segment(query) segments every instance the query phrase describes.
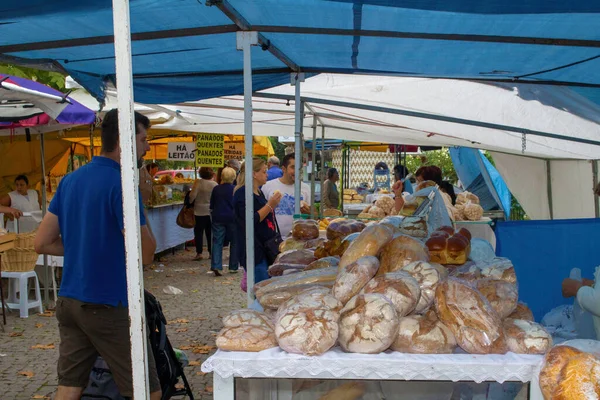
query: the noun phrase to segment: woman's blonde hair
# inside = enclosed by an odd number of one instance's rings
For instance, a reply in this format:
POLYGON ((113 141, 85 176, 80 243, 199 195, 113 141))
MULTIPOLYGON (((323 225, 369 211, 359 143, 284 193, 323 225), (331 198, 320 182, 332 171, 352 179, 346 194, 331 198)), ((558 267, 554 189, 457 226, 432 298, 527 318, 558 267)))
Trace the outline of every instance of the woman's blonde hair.
POLYGON ((236 178, 236 172, 233 168, 227 167, 226 167, 222 170, 221 175, 221 184, 230 184, 234 182, 236 178))
MULTIPOLYGON (((245 185, 245 164, 247 163, 243 162, 241 167, 237 178, 237 186, 236 186, 234 191, 236 191, 240 188, 245 185)), ((252 168, 253 172, 259 172, 265 165, 266 167, 266 163, 263 159, 259 158, 254 158, 252 164, 252 168)))

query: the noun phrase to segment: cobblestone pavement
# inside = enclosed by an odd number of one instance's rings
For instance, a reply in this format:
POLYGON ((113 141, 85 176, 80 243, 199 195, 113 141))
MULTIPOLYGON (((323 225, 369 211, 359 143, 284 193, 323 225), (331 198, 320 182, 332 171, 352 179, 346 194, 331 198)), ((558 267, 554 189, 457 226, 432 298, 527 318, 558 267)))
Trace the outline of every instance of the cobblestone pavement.
MULTIPOLYGON (((241 274, 225 274, 221 277, 215 277, 209 270, 209 260, 191 261, 196 252, 180 250, 176 254, 163 257, 145 272, 145 287, 157 296, 163 307, 164 314, 170 322, 167 328, 168 335, 174 347, 184 348, 192 364, 185 369, 196 399, 212 399, 212 374, 203 375, 199 366, 214 352, 215 335, 221 327, 221 317, 230 310, 245 307, 245 295, 239 288, 241 274), (163 293, 163 289, 167 284, 183 290, 183 295, 170 295, 163 293), (200 346, 212 346, 209 350, 200 346)), ((56 367, 59 339, 57 323, 54 315, 44 316, 34 314, 26 319, 18 318, 18 310, 7 314, 7 324, 3 333, 0 328, 0 399, 51 399, 57 387, 56 367)))

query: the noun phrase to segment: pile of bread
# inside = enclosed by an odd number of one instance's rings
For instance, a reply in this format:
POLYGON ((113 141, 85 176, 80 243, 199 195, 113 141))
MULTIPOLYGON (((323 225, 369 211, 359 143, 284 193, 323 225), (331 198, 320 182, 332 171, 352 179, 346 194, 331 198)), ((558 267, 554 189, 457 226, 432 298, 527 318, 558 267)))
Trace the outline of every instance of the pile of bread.
POLYGON ((358 193, 355 189, 343 189, 343 202, 346 204, 359 204, 364 202, 364 196, 359 194, 358 193))
POLYGON ((450 218, 454 221, 480 221, 483 215, 483 208, 480 206, 478 197, 472 193, 465 191, 457 195, 455 205, 453 205, 450 196, 444 192, 440 192, 444 200, 450 218))
POLYGON ((376 200, 374 204, 366 207, 358 216, 358 218, 363 219, 380 219, 386 217, 386 216, 397 215, 397 213, 395 210, 395 203, 394 199, 388 196, 383 196, 376 200))
POLYGON ((265 312, 237 311, 232 314, 245 313, 252 322, 233 327, 229 315, 224 329, 218 336, 217 344, 220 349, 240 351, 255 351, 278 346, 286 352, 319 356, 338 344, 346 352, 377 353, 389 350, 410 353, 452 353, 459 348, 473 354, 501 354, 511 351, 516 353, 543 354, 552 346, 552 339, 542 326, 534 322, 531 311, 523 304, 518 303, 517 278, 510 260, 500 258, 477 263, 469 261, 471 245, 469 232, 446 227, 434 232, 426 239, 407 235, 402 222, 387 219, 367 226, 341 239, 347 246, 341 255, 318 257, 315 251, 307 249, 294 250, 280 256, 306 267, 284 269, 282 275, 256 284, 253 291, 265 312), (238 337, 232 338, 235 332, 248 337, 248 346, 238 337))

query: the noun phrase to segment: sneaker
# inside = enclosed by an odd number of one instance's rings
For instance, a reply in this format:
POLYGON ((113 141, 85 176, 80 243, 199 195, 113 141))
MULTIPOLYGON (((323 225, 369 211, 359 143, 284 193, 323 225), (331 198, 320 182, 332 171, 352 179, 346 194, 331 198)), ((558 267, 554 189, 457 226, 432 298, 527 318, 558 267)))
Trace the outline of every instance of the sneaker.
POLYGON ((238 270, 229 270, 230 275, 231 274, 235 274, 238 273, 238 270))

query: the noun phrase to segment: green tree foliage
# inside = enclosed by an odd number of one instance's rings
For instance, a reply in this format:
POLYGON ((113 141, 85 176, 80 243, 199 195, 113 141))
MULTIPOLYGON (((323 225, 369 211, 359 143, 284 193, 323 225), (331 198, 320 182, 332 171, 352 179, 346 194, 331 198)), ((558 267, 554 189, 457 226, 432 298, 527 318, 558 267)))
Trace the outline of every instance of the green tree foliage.
POLYGON ((41 83, 58 90, 62 92, 66 92, 65 85, 65 77, 62 73, 46 71, 16 65, 0 63, 0 73, 28 79, 41 83))
POLYGON ((407 156, 406 165, 410 172, 414 174, 419 167, 423 166, 438 166, 442 171, 443 179, 455 184, 458 180, 458 178, 451 159, 448 149, 438 150, 425 152, 421 155, 407 156))
POLYGON ((286 146, 284 144, 280 143, 277 137, 269 137, 269 141, 270 140, 274 150, 276 157, 278 157, 281 161, 285 155, 285 148, 286 146))

